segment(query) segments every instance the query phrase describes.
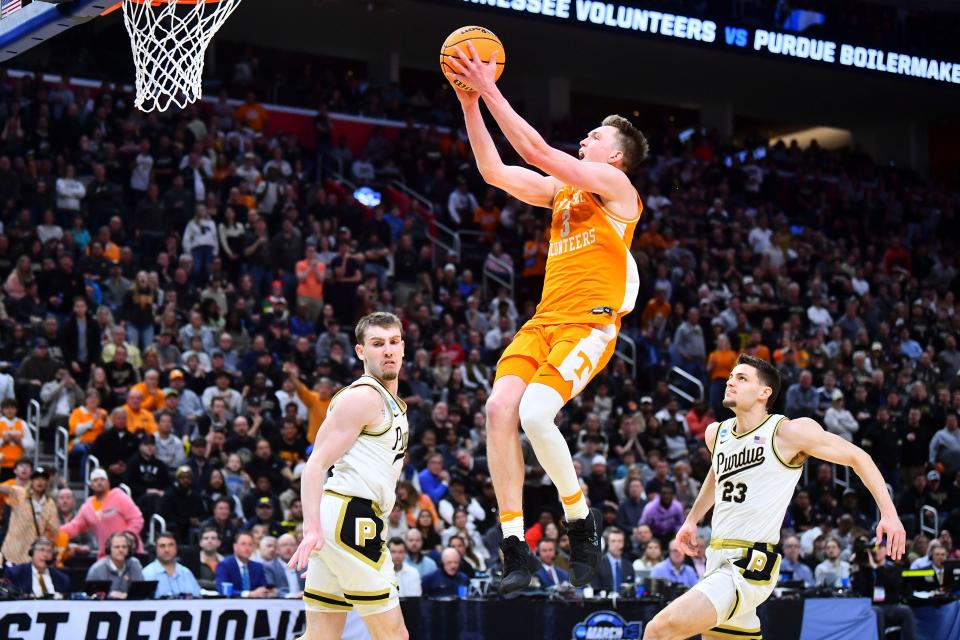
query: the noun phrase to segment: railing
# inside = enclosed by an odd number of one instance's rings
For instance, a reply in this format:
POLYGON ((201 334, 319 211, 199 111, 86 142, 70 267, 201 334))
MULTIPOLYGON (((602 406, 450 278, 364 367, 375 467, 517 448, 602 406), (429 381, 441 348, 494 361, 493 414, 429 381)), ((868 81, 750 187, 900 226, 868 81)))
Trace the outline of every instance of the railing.
POLYGON ((833 469, 832 472, 834 484, 847 490, 851 486, 850 473, 850 468, 845 465, 832 464, 833 469), (843 480, 838 473, 841 469, 843 472, 843 480))
POLYGON ((699 401, 704 398, 704 385, 699 379, 681 368, 675 366, 670 369, 671 375, 675 374, 686 381, 692 384, 697 390, 698 396, 693 396, 685 390, 672 383, 668 384, 668 389, 676 395, 691 403, 699 401))
POLYGON ((927 534, 930 539, 936 539, 939 534, 939 515, 936 509, 930 505, 925 505, 921 508, 920 519, 920 528, 921 532, 927 534), (931 519, 934 525, 931 527, 926 524, 931 519), (931 514, 933 518, 928 518, 926 514, 931 514))
POLYGON ((402 192, 409 197, 417 201, 435 216, 435 212, 433 204, 430 200, 418 192, 412 189, 401 180, 392 180, 391 186, 402 192))
POLYGON ((503 260, 492 255, 488 255, 485 260, 483 266, 483 291, 485 300, 491 300, 496 294, 496 292, 491 292, 489 286, 489 282, 493 282, 500 286, 505 287, 508 291, 510 299, 513 299, 515 291, 515 274, 511 264, 503 260), (503 270, 504 273, 493 271, 487 267, 492 264, 503 270))
POLYGON ((40 442, 40 425, 39 425, 41 405, 37 400, 31 400, 28 405, 27 416, 27 425, 33 438, 34 443, 33 462, 34 468, 39 466, 40 451, 41 447, 40 442))
POLYGON ((54 467, 57 473, 62 479, 64 483, 69 483, 69 458, 68 453, 69 433, 67 429, 63 427, 58 427, 55 436, 54 467))
POLYGON ((333 172, 332 176, 335 180, 344 184, 351 190, 351 193, 357 189, 357 185, 353 182, 344 176, 344 174, 340 171, 336 171, 338 172, 333 172))
POLYGON ((156 536, 160 533, 167 532, 167 524, 165 518, 164 518, 158 514, 153 514, 150 520, 148 531, 148 536, 147 540, 148 544, 152 546, 155 544, 156 536))
POLYGON ((440 222, 433 204, 429 199, 412 189, 400 180, 391 181, 391 186, 421 204, 431 215, 431 219, 426 220, 427 238, 431 242, 432 254, 432 259, 434 267, 453 258, 458 264, 461 256, 462 243, 458 232, 440 222), (442 257, 438 257, 438 249, 442 249, 446 252, 442 257))
POLYGON ((428 226, 427 236, 432 244, 432 258, 434 266, 438 266, 440 262, 445 262, 452 258, 459 263, 461 255, 461 240, 459 235, 456 231, 434 219, 428 226), (444 256, 438 257, 438 247, 443 249, 447 252, 444 256))
POLYGON ((83 476, 84 498, 85 499, 89 497, 89 484, 90 474, 96 469, 100 468, 100 462, 98 457, 94 455, 88 455, 85 467, 83 470, 84 478, 83 476))
POLYGON ((614 356, 625 362, 631 370, 631 377, 636 378, 637 374, 637 351, 636 342, 629 336, 621 332, 618 337, 617 343, 615 349, 614 356), (628 351, 628 354, 621 350, 621 345, 624 345, 628 351))

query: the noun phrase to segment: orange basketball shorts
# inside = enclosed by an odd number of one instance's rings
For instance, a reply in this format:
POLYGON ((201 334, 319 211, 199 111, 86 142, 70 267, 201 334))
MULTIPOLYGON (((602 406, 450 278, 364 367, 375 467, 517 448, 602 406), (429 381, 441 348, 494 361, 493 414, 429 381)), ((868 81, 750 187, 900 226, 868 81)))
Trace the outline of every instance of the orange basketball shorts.
POLYGON ((496 367, 496 379, 509 375, 517 376, 529 384, 534 382, 547 385, 556 390, 566 402, 580 393, 594 376, 606 366, 614 353, 619 325, 566 324, 562 325, 527 325, 520 329, 502 355, 496 367))

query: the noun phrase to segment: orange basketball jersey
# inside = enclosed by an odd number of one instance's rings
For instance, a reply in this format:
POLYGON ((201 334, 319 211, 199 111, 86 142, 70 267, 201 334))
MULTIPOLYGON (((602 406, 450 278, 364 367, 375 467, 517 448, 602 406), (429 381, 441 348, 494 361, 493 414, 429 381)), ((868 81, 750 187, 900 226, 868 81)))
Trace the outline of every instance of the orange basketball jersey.
MULTIPOLYGON (((639 218, 628 222, 601 205, 597 196, 571 186, 564 186, 555 194, 544 288, 541 301, 530 324, 545 325, 574 323, 595 324, 613 324, 634 308, 639 289, 639 278, 637 266, 629 250, 639 218)), ((643 210, 639 195, 637 199, 638 214, 643 210)))

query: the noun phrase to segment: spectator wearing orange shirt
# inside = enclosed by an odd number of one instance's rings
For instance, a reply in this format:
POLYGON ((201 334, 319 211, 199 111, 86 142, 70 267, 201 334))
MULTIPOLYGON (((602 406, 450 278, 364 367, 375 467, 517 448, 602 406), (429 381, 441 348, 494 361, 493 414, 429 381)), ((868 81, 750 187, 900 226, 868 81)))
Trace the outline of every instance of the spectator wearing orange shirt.
POLYGON ((90 449, 96 439, 103 431, 107 416, 106 411, 100 407, 101 398, 99 392, 95 390, 91 390, 86 393, 84 404, 74 409, 69 416, 69 434, 71 439, 69 443, 69 453, 71 458, 79 457, 81 473, 85 473, 86 463, 90 449))
POLYGON ((305 258, 297 262, 295 266, 295 271, 298 282, 296 293, 297 297, 297 304, 305 307, 307 319, 312 322, 316 320, 323 308, 324 282, 326 278, 327 266, 317 255, 316 246, 308 244, 305 251, 305 258))
POLYGON ((736 362, 738 355, 731 347, 729 337, 724 334, 720 334, 717 339, 716 347, 707 357, 707 370, 709 382, 709 405, 715 414, 719 416, 722 411, 722 404, 726 382, 736 362))
POLYGON ((5 399, 0 405, 1 414, 0 419, 0 481, 8 480, 14 476, 14 465, 27 453, 31 453, 35 444, 30 430, 24 420, 17 417, 18 401, 11 399, 5 399))
POLYGON ((306 439, 308 443, 313 443, 317 432, 325 418, 333 395, 333 384, 328 378, 320 378, 314 390, 310 390, 299 378, 299 369, 293 362, 285 362, 283 370, 295 385, 297 396, 307 408, 308 414, 308 421, 306 439))
POLYGON ((659 221, 653 220, 645 231, 638 237, 638 245, 639 249, 648 253, 655 257, 661 256, 669 248, 667 240, 659 231, 659 221))
POLYGON ((164 408, 165 400, 165 395, 162 389, 159 388, 159 374, 156 370, 152 369, 146 372, 144 376, 144 381, 132 386, 131 391, 139 391, 142 395, 143 400, 141 404, 142 408, 152 413, 164 408))
POLYGON ((101 256, 112 264, 119 263, 121 256, 121 249, 119 245, 112 241, 110 230, 108 226, 104 225, 99 228, 95 239, 87 247, 87 254, 96 258, 96 252, 93 250, 96 243, 102 250, 101 256))
POLYGON ((761 341, 761 334, 759 330, 752 330, 750 336, 744 351, 747 354, 767 361, 772 362, 770 349, 761 341))
POLYGON ((646 327, 652 324, 657 327, 661 326, 671 316, 672 308, 667 298, 667 291, 665 287, 657 286, 655 292, 655 296, 648 300, 641 315, 641 326, 646 327))
POLYGON ((549 248, 549 243, 545 240, 542 228, 536 227, 532 239, 525 242, 523 249, 523 266, 522 270, 523 288, 527 296, 536 295, 542 290, 544 281, 546 264, 549 248))
POLYGON ((396 506, 400 508, 404 515, 408 526, 412 528, 416 528, 418 516, 421 511, 428 511, 433 517, 433 522, 439 522, 440 518, 432 499, 425 493, 421 493, 416 489, 412 483, 402 479, 398 482, 396 494, 397 492, 396 506))
POLYGON ((489 189, 486 194, 482 204, 475 209, 474 213, 473 220, 478 229, 481 233, 481 242, 488 244, 492 243, 494 239, 501 212, 500 208, 496 206, 494 190, 489 189))
POLYGON ((139 390, 131 389, 127 396, 127 402, 123 407, 128 419, 128 429, 130 433, 135 433, 138 431, 143 431, 148 434, 152 435, 156 433, 157 427, 155 419, 152 413, 144 408, 143 403, 144 399, 143 394, 139 390))
POLYGON ((792 341, 787 341, 785 345, 775 350, 772 354, 773 362, 778 367, 783 363, 785 354, 789 351, 794 355, 794 363, 801 369, 805 369, 809 367, 811 355, 803 347, 803 339, 796 339, 792 341))
POLYGON ((245 102, 237 107, 234 112, 234 116, 240 125, 249 129, 257 133, 263 132, 267 122, 268 114, 265 108, 257 101, 255 92, 251 90, 247 92, 245 102))

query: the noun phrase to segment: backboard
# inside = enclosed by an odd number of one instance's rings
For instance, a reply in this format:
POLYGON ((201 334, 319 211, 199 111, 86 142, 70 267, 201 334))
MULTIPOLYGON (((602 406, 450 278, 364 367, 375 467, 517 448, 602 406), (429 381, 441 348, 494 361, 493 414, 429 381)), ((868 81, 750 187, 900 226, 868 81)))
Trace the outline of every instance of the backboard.
POLYGON ((116 0, 0 0, 0 62, 4 62, 29 49, 73 27, 97 17, 116 4, 116 0))

